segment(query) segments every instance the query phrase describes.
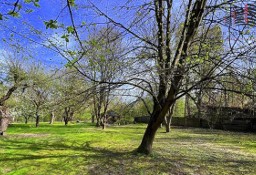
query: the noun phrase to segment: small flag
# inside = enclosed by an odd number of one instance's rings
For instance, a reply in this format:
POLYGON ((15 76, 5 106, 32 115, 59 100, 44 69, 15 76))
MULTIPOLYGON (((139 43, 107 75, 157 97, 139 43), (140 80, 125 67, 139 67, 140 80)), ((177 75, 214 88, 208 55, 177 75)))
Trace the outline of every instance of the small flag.
POLYGON ((224 20, 225 24, 230 25, 234 24, 237 25, 246 25, 255 26, 256 22, 256 1, 253 3, 249 3, 244 5, 244 7, 239 6, 232 4, 227 12, 227 13, 224 18, 224 20))
POLYGON ((246 24, 248 24, 248 15, 249 13, 248 8, 248 4, 246 4, 244 10, 244 19, 246 24))

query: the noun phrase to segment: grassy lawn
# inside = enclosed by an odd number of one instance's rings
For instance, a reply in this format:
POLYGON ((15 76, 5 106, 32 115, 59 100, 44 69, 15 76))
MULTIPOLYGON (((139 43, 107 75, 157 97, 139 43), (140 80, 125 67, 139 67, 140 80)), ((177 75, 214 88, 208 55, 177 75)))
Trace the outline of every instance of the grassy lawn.
POLYGON ((146 125, 134 125, 110 127, 103 131, 89 124, 84 124, 80 124, 70 125, 66 127, 61 124, 56 124, 51 126, 48 124, 41 124, 40 128, 36 128, 31 124, 13 124, 9 127, 6 135, 0 138, 0 174, 7 175, 17 175, 21 174, 32 175, 46 175, 57 174, 74 175, 93 174, 97 175, 104 174, 121 174, 119 175, 132 174, 152 175, 161 174, 175 174, 180 175, 191 174, 208 175, 206 174, 227 175, 256 174, 256 134, 227 132, 225 131, 198 129, 189 129, 173 128, 170 134, 164 133, 164 129, 160 129, 156 137, 154 147, 154 153, 149 156, 137 155, 132 152, 139 146, 146 125))

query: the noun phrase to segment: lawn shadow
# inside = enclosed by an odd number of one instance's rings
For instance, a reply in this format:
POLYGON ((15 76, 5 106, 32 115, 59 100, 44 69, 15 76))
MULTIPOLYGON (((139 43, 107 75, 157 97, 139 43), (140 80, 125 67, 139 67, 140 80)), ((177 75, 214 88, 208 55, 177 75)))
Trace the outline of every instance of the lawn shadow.
MULTIPOLYGON (((214 144, 220 141, 214 138, 220 136, 222 141, 225 133, 217 131, 213 133, 207 130, 193 129, 184 129, 176 128, 168 134, 160 131, 155 140, 154 147, 154 153, 149 156, 136 154, 130 149, 135 149, 135 146, 127 146, 124 144, 137 144, 137 142, 130 142, 131 136, 138 140, 137 134, 143 134, 144 126, 129 128, 122 127, 117 130, 111 128, 104 131, 100 130, 101 135, 92 135, 100 131, 90 128, 83 131, 92 133, 88 136, 93 138, 87 138, 87 135, 75 136, 68 133, 73 133, 78 129, 84 129, 88 125, 71 125, 69 128, 61 125, 55 125, 52 132, 48 135, 38 133, 42 133, 52 127, 46 124, 33 134, 25 134, 23 138, 20 134, 12 134, 2 137, 0 141, 0 147, 4 150, 0 155, 0 163, 5 166, 13 172, 26 167, 30 170, 38 169, 36 167, 41 167, 36 174, 47 174, 49 171, 52 174, 89 174, 93 175, 110 174, 175 174, 179 175, 188 174, 208 174, 215 169, 219 169, 219 174, 223 171, 228 172, 225 174, 232 174, 232 172, 237 172, 242 175, 240 167, 249 171, 255 170, 254 165, 256 162, 252 157, 244 157, 235 152, 229 152, 214 144), (108 135, 108 139, 113 139, 123 137, 120 143, 116 140, 111 140, 99 139, 108 135), (39 137, 31 137, 35 135, 39 137)), ((225 140, 226 143, 236 145, 233 139, 225 140)), ((22 127, 25 125, 17 125, 13 127, 22 127)), ((24 126, 24 130, 27 130, 28 126, 24 126)))
MULTIPOLYGON (((67 145, 64 141, 60 141, 52 143, 47 141, 38 143, 30 140, 24 140, 10 139, 6 138, 5 141, 9 143, 3 148, 8 150, 27 151, 28 154, 14 152, 13 154, 8 153, 0 155, 0 163, 14 162, 15 163, 20 162, 22 167, 33 167, 40 166, 40 162, 44 161, 46 166, 45 172, 60 169, 64 172, 75 172, 78 174, 90 174, 94 175, 109 174, 157 174, 157 172, 170 173, 175 174, 182 171, 177 169, 172 163, 172 159, 165 158, 157 154, 148 156, 137 154, 133 151, 122 150, 118 151, 95 146, 91 146, 96 142, 89 141, 82 143, 75 142, 71 145, 67 145), (53 160, 57 160, 58 164, 51 163, 50 159, 53 160), (60 168, 59 164, 65 164, 66 168, 64 167, 60 168), (84 169, 84 173, 80 171, 84 169)), ((16 169, 20 169, 21 167, 16 165, 16 169)))

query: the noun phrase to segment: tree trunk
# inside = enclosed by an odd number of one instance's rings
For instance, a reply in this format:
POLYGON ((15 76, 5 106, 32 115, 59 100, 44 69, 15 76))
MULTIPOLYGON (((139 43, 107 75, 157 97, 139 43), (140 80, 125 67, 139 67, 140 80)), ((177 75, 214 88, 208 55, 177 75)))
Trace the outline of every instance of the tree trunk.
POLYGON ((70 111, 69 116, 69 121, 71 121, 71 123, 74 119, 74 112, 72 111, 70 111))
POLYGON ((166 129, 166 133, 169 133, 170 131, 171 119, 169 119, 167 120, 166 129))
POLYGON ((101 122, 100 124, 100 118, 98 117, 96 117, 97 122, 96 123, 96 127, 100 127, 101 122))
MULTIPOLYGON (((152 152, 153 140, 154 142, 155 135, 157 131, 161 124, 162 122, 163 124, 167 111, 168 113, 168 109, 166 105, 164 108, 160 108, 158 103, 155 103, 154 105, 154 109, 148 125, 145 132, 141 143, 137 150, 138 153, 149 154, 152 152)), ((161 106, 163 106, 162 104, 161 106)))
POLYGON ((197 107, 198 111, 198 118, 202 119, 201 118, 201 114, 202 100, 202 89, 201 87, 198 95, 198 103, 197 107))
POLYGON ((64 121, 66 127, 68 124, 68 118, 65 118, 64 121))
MULTIPOLYGON (((177 91, 177 89, 173 87, 175 85, 172 85, 172 87, 169 91, 166 98, 165 99, 165 94, 159 92, 158 101, 154 101, 154 105, 153 112, 146 130, 145 132, 141 143, 137 150, 138 153, 149 154, 152 152, 152 147, 156 132, 159 127, 164 120, 166 115, 170 109, 170 107, 174 105, 175 101, 175 95, 177 91)), ((181 78, 181 76, 179 76, 177 80, 178 83, 181 78)))
POLYGON ((63 115, 63 118, 65 126, 68 125, 69 119, 69 114, 71 109, 69 108, 71 107, 65 107, 63 115))
POLYGON ((160 84, 159 87, 159 94, 157 98, 159 100, 154 100, 154 103, 153 112, 150 118, 150 120, 147 127, 145 132, 141 143, 137 150, 138 153, 149 154, 152 152, 153 140, 154 142, 155 135, 157 131, 161 124, 162 123, 164 122, 166 114, 169 111, 166 104, 168 103, 164 104, 166 100, 165 95, 165 86, 162 84, 160 84))
POLYGON ((10 120, 10 116, 8 111, 6 107, 2 106, 0 106, 0 135, 3 135, 6 130, 7 130, 10 120))
POLYGON ((102 129, 104 130, 106 127, 105 123, 102 123, 102 129))
POLYGON ((37 112, 36 117, 36 127, 39 127, 39 117, 40 117, 37 112))
POLYGON ((0 106, 4 106, 5 101, 6 101, 10 98, 13 93, 18 87, 15 85, 14 86, 10 88, 6 94, 0 98, 0 106))
POLYGON ((7 119, 0 116, 0 135, 3 136, 5 130, 7 129, 8 125, 7 119))
POLYGON ((96 115, 92 114, 91 121, 93 123, 95 123, 95 116, 96 115))
POLYGON ((103 131, 106 127, 106 117, 105 114, 102 118, 102 120, 101 124, 103 131))
POLYGON ((188 123, 187 125, 188 116, 189 118, 191 114, 190 109, 189 99, 189 95, 186 94, 185 96, 185 100, 184 115, 184 119, 185 121, 184 126, 187 127, 188 123))
POLYGON ((137 150, 138 153, 149 154, 153 151, 152 150, 153 143, 157 129, 158 129, 161 123, 158 126, 153 123, 155 122, 149 122, 149 123, 145 132, 144 135, 143 139, 140 145, 137 150))
POLYGON ((171 122, 172 117, 174 109, 175 104, 174 103, 171 107, 171 109, 170 109, 167 117, 166 118, 166 123, 165 121, 166 125, 165 124, 166 127, 166 133, 169 133, 170 132, 171 122))
POLYGON ((28 122, 28 118, 26 116, 25 118, 25 124, 29 123, 28 122))
POLYGON ((48 124, 53 124, 54 122, 55 117, 54 112, 51 112, 51 116, 50 123, 48 124))

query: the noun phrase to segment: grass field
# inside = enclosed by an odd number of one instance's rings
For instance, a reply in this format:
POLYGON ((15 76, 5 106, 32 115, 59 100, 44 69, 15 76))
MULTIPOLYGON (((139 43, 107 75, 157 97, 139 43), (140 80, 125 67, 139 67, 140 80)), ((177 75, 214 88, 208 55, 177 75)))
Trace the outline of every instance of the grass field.
POLYGON ((186 175, 184 174, 199 175, 215 174, 218 175, 227 175, 256 174, 256 134, 227 132, 225 131, 198 129, 189 129, 173 128, 170 134, 164 133, 164 129, 160 129, 156 137, 154 147, 154 154, 147 156, 134 154, 133 150, 137 148, 143 135, 146 125, 134 125, 110 127, 103 131, 89 124, 79 124, 64 126, 61 124, 54 124, 56 125, 42 124, 38 129, 31 124, 13 124, 8 128, 6 136, 0 137, 0 174, 7 175, 19 175, 23 174, 28 175, 71 175, 96 174, 94 175, 109 174, 114 175, 139 174, 144 175, 169 174, 186 175))

